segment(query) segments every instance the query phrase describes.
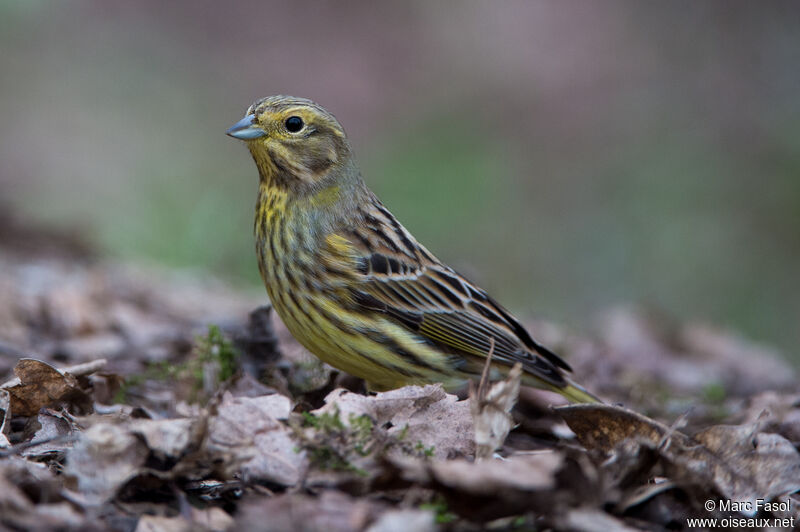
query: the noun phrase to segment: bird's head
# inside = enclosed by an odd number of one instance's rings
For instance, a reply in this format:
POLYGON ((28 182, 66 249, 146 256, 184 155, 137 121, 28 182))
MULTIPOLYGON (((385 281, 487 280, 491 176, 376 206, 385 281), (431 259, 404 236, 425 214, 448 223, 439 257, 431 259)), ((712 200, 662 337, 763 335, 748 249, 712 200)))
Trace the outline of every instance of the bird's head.
POLYGON ((325 109, 308 99, 286 96, 271 96, 258 100, 248 108, 244 118, 227 130, 229 136, 245 141, 258 167, 262 180, 280 185, 299 186, 315 185, 336 169, 344 167, 350 158, 351 150, 343 129, 334 116, 325 109))

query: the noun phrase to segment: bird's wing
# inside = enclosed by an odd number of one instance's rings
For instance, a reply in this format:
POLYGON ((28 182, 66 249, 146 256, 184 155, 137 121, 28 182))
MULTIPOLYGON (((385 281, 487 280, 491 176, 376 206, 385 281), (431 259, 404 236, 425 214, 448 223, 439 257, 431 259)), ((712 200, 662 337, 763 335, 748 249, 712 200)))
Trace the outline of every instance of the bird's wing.
POLYGON ((436 259, 424 248, 415 242, 401 226, 395 229, 403 232, 394 245, 370 241, 362 235, 348 240, 355 242, 357 279, 350 288, 354 302, 363 309, 381 312, 446 352, 482 357, 486 357, 494 340, 493 360, 508 365, 520 362, 528 372, 551 384, 561 387, 566 384, 561 370, 570 370, 566 362, 533 340, 521 324, 506 310, 479 288, 436 259))

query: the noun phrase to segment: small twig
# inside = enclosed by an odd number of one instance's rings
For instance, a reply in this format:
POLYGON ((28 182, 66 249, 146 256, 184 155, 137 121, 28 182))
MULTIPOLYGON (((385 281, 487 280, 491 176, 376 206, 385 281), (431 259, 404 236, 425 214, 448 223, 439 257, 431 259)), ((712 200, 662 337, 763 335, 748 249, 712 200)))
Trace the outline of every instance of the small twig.
POLYGON ((484 401, 489 385, 489 375, 491 363, 495 346, 495 340, 493 336, 490 339, 490 346, 484 365, 479 383, 477 396, 480 401, 484 401))
POLYGON ((672 440, 672 436, 682 427, 685 425, 686 420, 691 412, 691 408, 690 408, 674 421, 662 437, 657 446, 660 451, 667 451, 672 440))
MULTIPOLYGON (((83 376, 92 374, 103 368, 107 363, 107 359, 99 359, 63 368, 54 368, 61 374, 69 373, 73 376, 83 376)), ((20 378, 16 377, 0 385, 0 389, 7 389, 21 384, 20 378)), ((26 359, 37 360, 26 356, 19 360, 26 359)))
POLYGON ((73 433, 69 433, 39 440, 34 440, 32 441, 19 443, 5 449, 0 449, 0 457, 5 457, 17 455, 30 448, 49 443, 69 443, 77 440, 77 435, 73 433))

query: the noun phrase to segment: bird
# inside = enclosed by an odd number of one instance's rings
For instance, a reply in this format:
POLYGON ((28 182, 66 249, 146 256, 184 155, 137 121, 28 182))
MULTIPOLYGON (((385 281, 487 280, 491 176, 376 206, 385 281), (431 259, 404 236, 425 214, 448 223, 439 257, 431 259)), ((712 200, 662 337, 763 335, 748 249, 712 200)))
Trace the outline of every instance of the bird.
POLYGON ((259 173, 254 229, 259 270, 274 309, 297 341, 326 364, 366 381, 369 391, 385 391, 408 385, 440 383, 448 390, 458 389, 481 376, 488 358, 489 380, 502 379, 517 362, 523 367, 522 384, 557 392, 573 403, 600 402, 598 398, 569 378, 570 366, 560 357, 534 339, 516 317, 483 290, 438 259, 409 232, 365 184, 344 130, 333 114, 309 99, 280 95, 258 99, 247 110, 244 117, 226 131, 227 135, 245 142, 259 173))

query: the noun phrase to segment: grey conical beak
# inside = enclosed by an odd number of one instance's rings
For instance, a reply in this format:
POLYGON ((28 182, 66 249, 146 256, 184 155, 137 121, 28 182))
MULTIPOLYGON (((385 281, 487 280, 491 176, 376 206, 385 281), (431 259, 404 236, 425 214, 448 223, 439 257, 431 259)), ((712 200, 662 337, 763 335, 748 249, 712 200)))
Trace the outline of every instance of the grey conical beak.
POLYGON ((251 140, 265 136, 267 133, 262 128, 255 124, 255 115, 247 115, 242 119, 227 130, 226 134, 234 138, 242 140, 251 140))

